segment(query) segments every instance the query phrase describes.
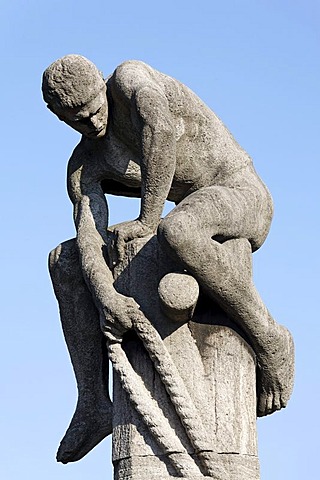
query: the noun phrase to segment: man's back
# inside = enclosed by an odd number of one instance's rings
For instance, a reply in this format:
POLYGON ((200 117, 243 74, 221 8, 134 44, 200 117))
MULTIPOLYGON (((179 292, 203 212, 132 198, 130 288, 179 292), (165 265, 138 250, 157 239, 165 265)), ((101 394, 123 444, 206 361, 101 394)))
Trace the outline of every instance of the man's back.
POLYGON ((153 118, 147 120, 156 131, 159 116, 172 128, 175 140, 174 153, 175 171, 169 196, 173 201, 179 201, 186 193, 210 185, 224 184, 232 173, 252 163, 251 159, 237 143, 218 117, 187 87, 176 80, 155 70, 142 62, 136 61, 128 61, 120 65, 107 81, 107 92, 110 108, 107 135, 95 142, 84 138, 75 152, 88 166, 86 175, 95 177, 95 170, 100 170, 100 178, 104 180, 105 190, 113 194, 122 185, 121 194, 131 196, 140 196, 139 188, 141 181, 140 167, 143 154, 142 150, 143 120, 144 110, 148 109, 152 101, 153 118), (115 189, 115 182, 119 185, 115 189))

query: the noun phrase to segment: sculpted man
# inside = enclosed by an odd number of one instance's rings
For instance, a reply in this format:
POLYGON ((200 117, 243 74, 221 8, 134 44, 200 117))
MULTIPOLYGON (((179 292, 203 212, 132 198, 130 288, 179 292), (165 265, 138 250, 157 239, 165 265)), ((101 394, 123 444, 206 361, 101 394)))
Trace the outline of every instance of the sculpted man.
POLYGON ((257 414, 263 416, 285 407, 290 396, 293 383, 293 344, 289 332, 274 321, 252 283, 251 254, 262 245, 269 231, 273 210, 270 194, 255 171, 250 157, 238 144, 217 116, 187 86, 139 61, 127 61, 120 65, 106 81, 92 62, 79 55, 68 55, 51 64, 43 75, 43 95, 49 109, 63 121, 83 135, 69 162, 67 179, 69 196, 73 204, 77 237, 57 247, 50 255, 50 270, 56 294, 59 301, 62 324, 77 379, 79 395, 76 411, 58 452, 58 461, 66 462, 78 460, 112 431, 111 403, 109 398, 106 378, 107 360, 102 331, 106 330, 120 336, 130 328, 133 316, 142 314, 134 300, 118 294, 113 287, 113 277, 103 255, 107 240, 108 214, 104 193, 108 193, 141 198, 141 209, 138 219, 117 225, 114 229, 117 249, 120 259, 125 241, 157 232, 160 244, 171 255, 177 257, 186 270, 192 274, 209 296, 223 308, 248 336, 256 352, 259 376, 257 414), (166 198, 177 205, 165 218, 161 218, 166 198))

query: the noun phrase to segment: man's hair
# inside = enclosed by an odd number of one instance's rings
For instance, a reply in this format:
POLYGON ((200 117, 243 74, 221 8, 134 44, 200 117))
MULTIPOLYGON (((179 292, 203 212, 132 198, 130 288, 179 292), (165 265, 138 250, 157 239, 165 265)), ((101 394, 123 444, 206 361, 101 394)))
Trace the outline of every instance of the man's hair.
POLYGON ((101 73, 93 63, 84 57, 79 55, 71 54, 63 57, 55 61, 47 68, 43 74, 42 85, 43 99, 53 111, 58 110, 62 110, 65 108, 72 108, 79 107, 87 103, 95 97, 105 84, 101 73))

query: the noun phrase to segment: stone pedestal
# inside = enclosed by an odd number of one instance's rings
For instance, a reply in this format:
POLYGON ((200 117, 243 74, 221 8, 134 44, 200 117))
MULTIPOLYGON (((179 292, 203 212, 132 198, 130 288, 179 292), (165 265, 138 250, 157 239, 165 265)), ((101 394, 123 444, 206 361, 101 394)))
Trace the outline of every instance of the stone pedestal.
POLYGON ((175 477, 194 479, 214 478, 218 480, 259 480, 256 428, 256 384, 255 355, 242 333, 233 325, 225 314, 202 293, 192 319, 188 322, 174 321, 164 314, 159 301, 158 284, 166 273, 182 270, 162 253, 156 237, 146 240, 136 240, 128 244, 126 261, 114 270, 115 286, 118 291, 135 299, 148 319, 157 330, 188 393, 190 399, 183 398, 173 402, 141 339, 133 332, 126 334, 121 345, 133 371, 132 380, 136 379, 136 387, 142 401, 146 398, 153 407, 155 424, 163 428, 165 448, 157 439, 131 401, 128 394, 122 387, 122 381, 115 372, 113 389, 114 407, 113 450, 114 480, 163 480, 175 477), (199 431, 207 432, 198 444, 188 432, 183 419, 183 411, 188 409, 188 401, 198 416, 199 431), (194 448, 201 443, 201 449, 194 448))

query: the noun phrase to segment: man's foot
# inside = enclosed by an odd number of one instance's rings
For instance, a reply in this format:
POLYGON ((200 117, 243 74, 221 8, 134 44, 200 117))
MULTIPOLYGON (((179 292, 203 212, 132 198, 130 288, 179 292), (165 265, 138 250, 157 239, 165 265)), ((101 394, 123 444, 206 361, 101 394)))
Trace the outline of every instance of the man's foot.
POLYGON ((294 346, 292 337, 290 333, 285 327, 278 325, 276 335, 273 336, 268 349, 270 353, 263 355, 257 355, 258 364, 257 397, 257 415, 260 417, 268 415, 286 406, 293 390, 294 376, 294 346))
POLYGON ((86 404, 85 409, 78 406, 67 431, 60 444, 56 457, 58 462, 66 463, 80 460, 83 457, 107 436, 112 433, 112 404, 110 400, 99 409, 97 405, 93 405, 91 411, 86 404))

